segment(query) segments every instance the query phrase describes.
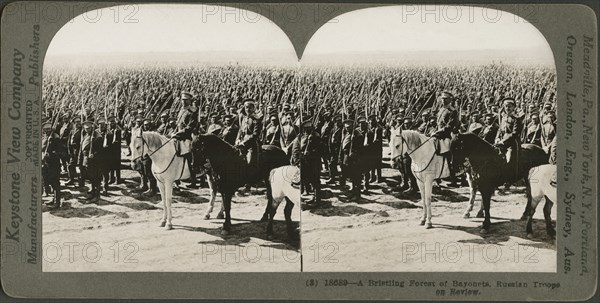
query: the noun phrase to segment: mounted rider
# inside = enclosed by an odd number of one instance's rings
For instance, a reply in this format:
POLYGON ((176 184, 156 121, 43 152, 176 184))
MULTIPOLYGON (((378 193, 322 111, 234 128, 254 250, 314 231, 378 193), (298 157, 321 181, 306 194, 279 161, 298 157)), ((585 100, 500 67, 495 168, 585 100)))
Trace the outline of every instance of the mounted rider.
POLYGON ((191 183, 188 187, 191 188, 197 188, 197 182, 192 163, 193 159, 191 149, 192 136, 197 128, 198 122, 198 116, 197 112, 193 110, 192 106, 193 96, 187 92, 182 92, 181 96, 182 108, 177 117, 177 132, 171 137, 179 141, 175 143, 177 155, 185 158, 189 166, 191 183))
MULTIPOLYGON (((247 99, 243 101, 244 107, 239 116, 239 129, 236 141, 236 146, 244 156, 249 167, 254 167, 254 169, 250 169, 249 171, 259 172, 258 164, 259 154, 261 147, 260 137, 262 132, 262 119, 255 113, 256 103, 254 99, 247 99)), ((255 180, 257 176, 250 176, 252 180, 255 180)))
MULTIPOLYGON (((432 135, 435 139, 436 149, 437 153, 444 156, 447 161, 450 154, 450 143, 453 136, 454 135, 458 134, 459 124, 458 111, 453 107, 454 97, 450 92, 443 92, 440 97, 440 101, 442 102, 442 106, 439 110, 437 116, 437 131, 432 135)), ((450 168, 450 176, 451 182, 450 186, 457 187, 456 180, 454 175, 454 171, 450 168)))
POLYGON ((494 146, 498 147, 505 156, 508 165, 516 174, 517 170, 517 157, 521 144, 520 137, 523 127, 523 117, 517 115, 516 110, 516 104, 513 98, 508 97, 503 99, 503 108, 500 117, 500 124, 494 146))

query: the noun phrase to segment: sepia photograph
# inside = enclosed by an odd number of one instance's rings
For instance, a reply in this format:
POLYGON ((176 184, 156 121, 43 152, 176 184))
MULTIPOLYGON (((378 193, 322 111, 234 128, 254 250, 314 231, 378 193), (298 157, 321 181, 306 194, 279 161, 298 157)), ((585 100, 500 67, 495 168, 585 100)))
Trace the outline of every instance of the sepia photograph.
POLYGON ((305 271, 432 272, 555 272, 557 264, 555 235, 556 203, 556 75, 552 52, 545 39, 535 27, 515 15, 497 10, 464 6, 396 6, 362 9, 343 14, 321 27, 311 38, 302 57, 302 79, 312 95, 304 106, 312 133, 305 149, 309 154, 302 169, 303 185, 302 239, 305 271))
POLYGON ((43 241, 46 248, 43 270, 54 272, 85 271, 254 272, 297 272, 301 270, 299 219, 300 214, 299 167, 291 162, 291 148, 299 127, 297 96, 292 79, 298 60, 286 35, 272 22, 256 13, 217 6, 148 4, 113 7, 84 13, 65 25, 53 38, 44 61, 43 84, 43 156, 42 175, 44 184, 43 241), (130 17, 114 22, 115 11, 130 17), (215 13, 228 9, 227 19, 215 13))

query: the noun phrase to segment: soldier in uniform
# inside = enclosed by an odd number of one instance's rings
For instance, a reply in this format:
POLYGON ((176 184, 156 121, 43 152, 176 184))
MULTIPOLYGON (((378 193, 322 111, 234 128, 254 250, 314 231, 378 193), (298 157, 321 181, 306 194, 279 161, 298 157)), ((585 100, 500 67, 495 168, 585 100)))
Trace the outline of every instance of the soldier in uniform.
POLYGON ((358 159, 360 149, 362 148, 364 137, 359 131, 354 128, 354 121, 350 119, 344 120, 344 132, 343 132, 339 158, 341 163, 342 173, 343 178, 342 185, 345 185, 345 178, 351 178, 352 185, 348 199, 360 199, 361 195, 361 175, 359 167, 359 163, 360 159, 358 159))
POLYGON ((157 132, 162 135, 166 135, 167 130, 169 122, 169 115, 166 111, 162 113, 160 117, 160 124, 156 130, 156 132, 157 132))
POLYGON ((238 133, 238 129, 237 127, 233 122, 233 117, 235 116, 230 115, 226 115, 223 117, 224 125, 224 126, 221 133, 221 138, 225 141, 231 145, 235 145, 235 141, 238 133))
POLYGON ((382 170, 381 166, 383 159, 383 129, 378 123, 376 114, 369 117, 370 129, 373 134, 372 144, 375 146, 374 151, 375 152, 374 159, 375 168, 371 172, 371 177, 369 181, 372 183, 378 183, 382 181, 382 170))
POLYGON ((321 156, 322 164, 327 172, 329 168, 329 158, 330 158, 328 145, 329 141, 329 135, 332 127, 334 123, 330 117, 331 113, 329 110, 326 110, 320 118, 319 123, 317 127, 317 132, 319 133, 321 140, 321 156))
POLYGON ((281 132, 281 136, 280 134, 281 139, 280 145, 283 150, 288 154, 292 143, 298 134, 298 130, 294 124, 294 113, 291 111, 287 111, 285 114, 284 119, 282 119, 281 132))
MULTIPOLYGON (((458 112, 454 109, 453 104, 454 99, 453 95, 448 92, 443 92, 440 97, 442 105, 437 115, 437 130, 433 135, 438 141, 437 143, 439 147, 439 153, 447 157, 449 156, 450 141, 453 134, 458 134, 459 123, 458 112)), ((454 187, 458 187, 457 181, 453 170, 449 169, 451 182, 448 186, 454 187)))
POLYGON ((70 132, 67 144, 67 151, 69 159, 68 170, 69 181, 65 185, 69 186, 74 185, 78 181, 79 187, 85 187, 85 182, 83 177, 81 174, 77 175, 77 168, 79 160, 79 156, 81 145, 82 126, 80 117, 75 117, 72 122, 72 126, 73 128, 70 132))
POLYGON ((556 135, 555 126, 555 113, 551 110, 546 111, 545 123, 541 127, 541 146, 548 154, 550 150, 550 145, 556 135))
MULTIPOLYGON (((110 161, 109 147, 108 143, 109 141, 108 134, 108 130, 106 120, 102 119, 98 119, 97 123, 99 127, 98 132, 102 138, 102 145, 95 160, 98 164, 103 183, 103 187, 102 194, 107 194, 108 192, 109 177, 110 171, 109 165, 110 161)), ((112 137, 109 139, 112 140, 112 137)))
POLYGON ((302 172, 301 177, 305 189, 310 186, 314 191, 314 198, 310 203, 319 203, 321 198, 320 170, 321 168, 321 152, 320 154, 321 145, 320 138, 317 132, 314 131, 314 127, 311 119, 306 119, 302 124, 302 131, 293 142, 291 152, 291 164, 300 167, 302 172))
POLYGON ((191 94, 184 91, 181 95, 181 100, 183 104, 182 108, 178 114, 177 121, 178 132, 172 137, 185 143, 182 144, 189 146, 190 148, 181 149, 178 143, 176 146, 178 154, 184 158, 185 158, 189 166, 190 174, 190 179, 191 183, 187 186, 194 189, 198 188, 196 176, 192 166, 193 159, 191 151, 191 146, 192 136, 195 132, 198 124, 198 115, 192 107, 191 103, 193 98, 191 94))
POLYGON ((437 117, 433 116, 430 116, 423 126, 423 124, 418 128, 418 132, 419 132, 427 136, 432 136, 437 130, 437 117))
MULTIPOLYGON (((69 117, 68 115, 64 115, 62 120, 63 122, 60 128, 59 133, 60 142, 62 150, 67 151, 68 149, 67 144, 68 146, 68 140, 72 129, 72 125, 69 121, 69 117)), ((68 173, 69 156, 67 152, 63 153, 62 154, 62 158, 60 159, 62 163, 62 168, 64 171, 68 173)))
POLYGON ((269 123, 265 131, 265 144, 274 145, 278 145, 280 141, 280 133, 279 119, 278 114, 274 112, 270 114, 269 119, 269 123))
POLYGON ((65 153, 60 140, 60 136, 53 131, 51 122, 43 123, 42 152, 42 171, 43 187, 46 194, 49 194, 52 189, 54 197, 50 205, 57 208, 61 206, 60 195, 60 163, 61 159, 65 153))
POLYGON ((527 131, 524 139, 524 143, 534 144, 540 146, 541 148, 541 133, 542 131, 539 117, 537 113, 531 113, 530 115, 530 119, 529 123, 527 127, 527 131))
MULTIPOLYGON (((258 173, 258 159, 261 146, 260 137, 262 130, 262 126, 261 119, 255 113, 256 102, 252 99, 246 99, 244 102, 244 111, 239 115, 240 126, 236 140, 236 147, 238 147, 245 156, 246 161, 249 167, 252 167, 251 172, 258 173)), ((257 180, 258 175, 249 175, 250 180, 257 180)))
POLYGON ((497 133, 499 127, 497 123, 496 122, 496 116, 492 113, 487 113, 485 116, 484 124, 485 124, 479 136, 483 139, 490 144, 494 144, 497 133))
POLYGON ((223 127, 220 122, 220 118, 218 114, 212 114, 210 118, 210 120, 211 120, 206 132, 208 134, 213 134, 219 137, 223 128, 223 127))
POLYGON ((506 156, 506 160, 509 169, 508 173, 512 172, 516 175, 517 169, 517 154, 519 151, 521 143, 520 140, 520 135, 523 127, 521 117, 517 117, 515 111, 516 105, 513 98, 506 98, 502 101, 503 105, 503 109, 501 113, 500 126, 496 137, 495 146, 499 147, 506 156))
POLYGON ((330 156, 329 161, 328 174, 329 172, 329 178, 326 182, 326 184, 335 184, 337 178, 339 174, 337 166, 341 164, 340 159, 340 151, 342 139, 343 128, 342 119, 342 115, 337 115, 334 119, 333 125, 330 130, 328 136, 328 142, 327 146, 329 150, 328 151, 330 156))
POLYGON ((481 122, 479 112, 475 111, 470 116, 470 122, 468 126, 467 131, 479 136, 484 126, 481 122))
POLYGON ((103 138, 94 128, 94 123, 90 121, 86 121, 83 125, 82 141, 79 158, 79 163, 83 175, 91 182, 91 188, 86 199, 90 202, 97 202, 100 196, 100 186, 102 175, 99 165, 101 164, 96 160, 100 155, 102 147, 103 138))
MULTIPOLYGON (((362 134, 363 138, 362 147, 365 148, 372 145, 374 140, 374 135, 373 131, 369 129, 369 126, 366 118, 362 117, 356 120, 359 124, 358 131, 362 134)), ((364 187, 363 194, 369 194, 370 175, 370 171, 365 171, 363 175, 363 178, 365 182, 364 187)), ((374 159, 377 155, 371 154, 366 155, 364 152, 363 154, 368 159, 360 159, 370 161, 374 159)), ((364 163, 367 161, 361 161, 361 164, 371 166, 372 163, 364 163)))
POLYGON ((109 184, 115 183, 120 184, 124 182, 121 178, 121 152, 122 130, 118 125, 116 121, 115 117, 108 117, 108 126, 105 145, 107 146, 108 167, 110 176, 109 184))

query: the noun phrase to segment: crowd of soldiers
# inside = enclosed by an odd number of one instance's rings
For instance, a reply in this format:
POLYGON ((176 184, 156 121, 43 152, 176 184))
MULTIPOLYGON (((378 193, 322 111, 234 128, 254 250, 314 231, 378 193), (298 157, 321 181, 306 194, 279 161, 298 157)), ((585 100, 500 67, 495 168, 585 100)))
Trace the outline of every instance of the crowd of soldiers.
MULTIPOLYGON (((109 190, 109 184, 121 184, 121 156, 132 151, 122 152, 122 142, 128 146, 135 130, 152 131, 184 141, 198 134, 214 134, 241 150, 250 165, 256 164, 257 148, 262 144, 277 145, 289 155, 291 164, 301 166, 304 193, 313 193, 312 203, 319 203, 321 198, 321 177, 326 176, 325 185, 344 185, 350 180, 349 199, 357 199, 368 193, 370 184, 382 182, 383 148, 394 128, 410 129, 444 140, 459 132, 472 132, 503 150, 509 163, 516 152, 515 144, 528 143, 540 145, 554 162, 556 123, 555 79, 553 71, 546 68, 529 68, 491 65, 471 68, 367 68, 357 69, 317 68, 302 70, 279 68, 234 66, 179 69, 122 69, 110 71, 50 71, 45 74, 44 97, 46 119, 43 142, 44 158, 43 173, 45 194, 54 193, 53 206, 60 206, 60 170, 64 171, 68 178, 64 186, 89 187, 86 201, 96 201, 109 190), (64 104, 79 104, 71 109, 64 104), (370 163, 364 164, 366 152, 370 163)), ((151 159, 144 157, 132 163, 140 176, 140 189, 147 195, 157 195, 156 181, 151 172, 151 159)), ((396 162, 401 174, 401 185, 397 190, 413 193, 417 191, 408 156, 396 162)), ((206 186, 193 172, 187 188, 206 186)), ((192 163, 191 153, 187 150, 179 152, 192 163)), ((449 179, 449 186, 459 186, 457 177, 449 179)))

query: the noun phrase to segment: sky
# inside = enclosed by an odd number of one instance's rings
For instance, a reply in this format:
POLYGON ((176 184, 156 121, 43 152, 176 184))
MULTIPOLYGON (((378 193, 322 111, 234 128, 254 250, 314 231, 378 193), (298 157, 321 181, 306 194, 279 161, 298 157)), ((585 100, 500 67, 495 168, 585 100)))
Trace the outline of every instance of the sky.
MULTIPOLYGON (((296 61, 292 45, 282 30, 265 17, 244 10, 204 5, 176 5, 146 4, 142 5, 112 7, 80 15, 63 27, 55 36, 48 51, 50 57, 57 55, 168 52, 192 52, 221 51, 255 53, 281 52, 296 61)), ((323 26, 313 35, 304 52, 303 59, 315 56, 339 53, 409 52, 430 51, 472 51, 499 50, 516 51, 524 56, 535 57, 541 62, 553 63, 552 54, 546 41, 539 31, 525 20, 505 12, 483 8, 451 6, 390 6, 355 11, 338 16, 323 26)))

